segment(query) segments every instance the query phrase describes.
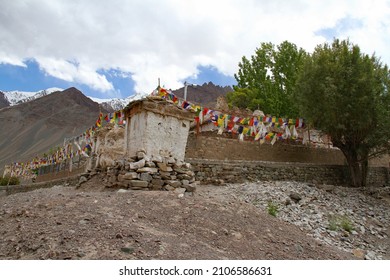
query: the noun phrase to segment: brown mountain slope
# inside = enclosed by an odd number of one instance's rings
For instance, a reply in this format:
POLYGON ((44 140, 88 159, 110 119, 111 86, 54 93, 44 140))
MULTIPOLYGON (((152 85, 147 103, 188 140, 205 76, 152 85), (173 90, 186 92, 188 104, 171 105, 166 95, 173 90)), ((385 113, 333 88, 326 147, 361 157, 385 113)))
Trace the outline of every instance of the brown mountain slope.
MULTIPOLYGON (((215 108, 217 99, 220 95, 226 97, 227 93, 234 90, 228 86, 224 87, 215 85, 211 82, 202 84, 201 86, 187 86, 187 100, 210 108, 215 108)), ((179 88, 181 89, 174 90, 173 93, 180 98, 184 98, 184 88, 179 88)))
POLYGON ((36 156, 48 152, 51 148, 62 144, 65 137, 69 137, 78 135, 94 124, 99 114, 99 105, 88 98, 75 88, 70 88, 61 92, 57 92, 32 101, 11 107, 0 109, 0 176, 5 165, 14 162, 21 162, 29 160, 36 156))
POLYGON ((5 97, 4 93, 0 91, 0 109, 3 108, 7 107, 9 106, 9 102, 8 101, 5 97))

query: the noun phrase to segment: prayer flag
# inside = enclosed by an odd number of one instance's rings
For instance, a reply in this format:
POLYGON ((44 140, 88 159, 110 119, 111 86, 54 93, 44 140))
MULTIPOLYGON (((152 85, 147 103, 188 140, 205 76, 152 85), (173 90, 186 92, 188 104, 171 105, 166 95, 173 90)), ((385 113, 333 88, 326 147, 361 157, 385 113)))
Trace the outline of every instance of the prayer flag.
POLYGON ((271 140, 271 145, 274 145, 277 139, 276 135, 274 135, 272 141, 271 140))
POLYGON ((225 119, 221 118, 221 115, 218 119, 217 123, 218 127, 223 127, 224 125, 224 120, 225 119))
POLYGON ((261 136, 261 131, 260 131, 256 134, 255 139, 255 141, 259 140, 261 136))

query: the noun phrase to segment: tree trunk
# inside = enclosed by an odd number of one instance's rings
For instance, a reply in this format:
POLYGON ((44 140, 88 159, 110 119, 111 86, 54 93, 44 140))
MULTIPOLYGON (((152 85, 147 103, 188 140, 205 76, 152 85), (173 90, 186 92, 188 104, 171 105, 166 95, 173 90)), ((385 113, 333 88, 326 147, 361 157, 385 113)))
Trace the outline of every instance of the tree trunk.
POLYGON ((348 164, 350 176, 350 182, 353 187, 361 187, 365 185, 365 183, 367 175, 367 167, 366 167, 364 162, 362 163, 359 161, 358 156, 355 150, 351 149, 343 149, 342 151, 344 155, 346 158, 348 164))
POLYGON ((365 187, 367 186, 368 168, 368 161, 367 159, 362 162, 362 186, 365 187))

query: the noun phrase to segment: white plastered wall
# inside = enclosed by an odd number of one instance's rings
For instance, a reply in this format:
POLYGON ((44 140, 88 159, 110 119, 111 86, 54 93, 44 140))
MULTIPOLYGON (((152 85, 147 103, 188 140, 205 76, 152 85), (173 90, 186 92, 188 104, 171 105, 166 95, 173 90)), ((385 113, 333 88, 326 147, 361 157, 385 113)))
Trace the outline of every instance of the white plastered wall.
POLYGON ((133 115, 127 124, 127 137, 126 142, 127 152, 127 156, 132 156, 136 155, 137 151, 144 150, 148 156, 156 155, 167 156, 172 156, 180 160, 184 160, 185 152, 190 124, 190 120, 184 120, 171 116, 158 114, 148 111, 143 111, 138 114, 133 115))

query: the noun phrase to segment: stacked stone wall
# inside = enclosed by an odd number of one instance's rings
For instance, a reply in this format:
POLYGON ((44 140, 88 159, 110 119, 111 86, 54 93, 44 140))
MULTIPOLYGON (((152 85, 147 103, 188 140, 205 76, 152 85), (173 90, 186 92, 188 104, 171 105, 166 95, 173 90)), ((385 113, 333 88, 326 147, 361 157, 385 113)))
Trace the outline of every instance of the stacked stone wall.
MULTIPOLYGON (((281 163, 275 162, 231 160, 229 161, 214 160, 196 159, 186 159, 192 164, 196 179, 205 184, 239 183, 247 181, 272 181, 276 180, 295 181, 313 183, 339 185, 347 185, 349 181, 348 169, 346 166, 332 165, 321 165, 306 163, 281 163)), ((371 167, 369 172, 368 181, 369 184, 378 185, 388 184, 389 180, 389 176, 388 169, 383 167, 371 167)))
POLYGON ((103 170, 96 169, 88 172, 80 177, 79 186, 86 182, 99 172, 103 174, 103 182, 106 188, 117 188, 135 190, 164 190, 182 192, 193 192, 196 187, 195 177, 190 164, 182 161, 171 156, 163 156, 157 155, 150 157, 143 151, 137 151, 136 156, 126 159, 118 160, 112 165, 103 170))

